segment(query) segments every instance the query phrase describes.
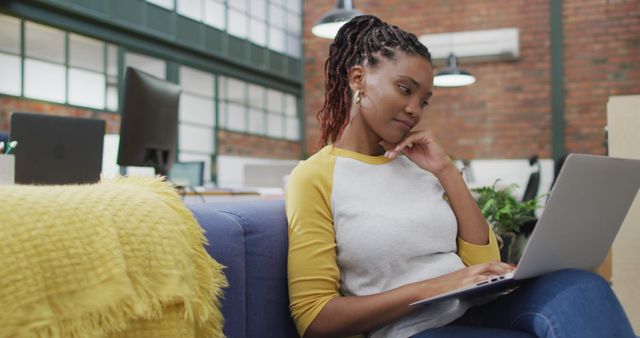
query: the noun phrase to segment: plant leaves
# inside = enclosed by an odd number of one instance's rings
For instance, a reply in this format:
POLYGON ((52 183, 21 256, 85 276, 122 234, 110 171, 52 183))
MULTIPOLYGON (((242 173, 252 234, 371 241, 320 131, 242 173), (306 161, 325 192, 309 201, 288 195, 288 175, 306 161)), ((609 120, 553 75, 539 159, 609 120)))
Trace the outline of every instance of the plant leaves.
POLYGON ((496 185, 501 180, 497 179, 492 186, 488 186, 472 189, 472 192, 477 193, 476 200, 478 205, 483 215, 491 225, 496 233, 519 233, 522 225, 528 222, 536 219, 534 215, 535 210, 540 207, 539 200, 547 195, 542 195, 526 202, 519 202, 513 197, 513 193, 518 186, 517 184, 511 184, 506 189, 500 190, 496 190, 496 185))

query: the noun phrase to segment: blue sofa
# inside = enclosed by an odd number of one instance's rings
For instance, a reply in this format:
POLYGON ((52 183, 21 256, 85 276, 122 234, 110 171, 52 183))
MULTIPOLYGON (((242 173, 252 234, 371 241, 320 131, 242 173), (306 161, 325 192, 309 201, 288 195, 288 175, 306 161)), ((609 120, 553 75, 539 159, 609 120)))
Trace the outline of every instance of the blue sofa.
POLYGON ((299 338, 290 314, 287 281, 287 252, 288 244, 287 223, 283 200, 277 201, 262 201, 198 204, 188 206, 204 230, 210 244, 206 249, 211 256, 226 267, 225 272, 230 286, 225 289, 222 305, 222 312, 224 316, 224 334, 230 338, 299 338))

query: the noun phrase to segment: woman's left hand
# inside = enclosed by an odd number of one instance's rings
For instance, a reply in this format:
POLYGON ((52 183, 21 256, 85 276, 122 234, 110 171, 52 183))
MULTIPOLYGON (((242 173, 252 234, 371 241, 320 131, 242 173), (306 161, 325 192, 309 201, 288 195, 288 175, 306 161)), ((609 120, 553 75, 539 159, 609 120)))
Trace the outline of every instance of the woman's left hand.
POLYGON ((384 155, 389 158, 395 158, 402 153, 424 170, 426 170, 437 176, 450 165, 454 165, 451 159, 441 146, 434 141, 433 136, 430 132, 423 130, 412 130, 399 144, 392 144, 382 141, 379 144, 388 151, 384 155))

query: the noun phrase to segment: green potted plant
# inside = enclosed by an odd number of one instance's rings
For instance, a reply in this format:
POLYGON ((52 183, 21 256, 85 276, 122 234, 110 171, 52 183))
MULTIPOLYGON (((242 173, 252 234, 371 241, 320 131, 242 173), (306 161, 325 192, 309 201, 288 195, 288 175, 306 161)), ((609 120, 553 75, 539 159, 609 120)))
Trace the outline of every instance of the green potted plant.
POLYGON ((498 240, 502 261, 513 263, 517 263, 523 251, 536 220, 535 210, 540 207, 539 201, 544 195, 535 198, 525 202, 520 202, 513 197, 513 192, 519 185, 513 184, 504 189, 497 189, 496 185, 499 181, 498 179, 492 186, 488 186, 471 189, 483 215, 492 227, 498 240))

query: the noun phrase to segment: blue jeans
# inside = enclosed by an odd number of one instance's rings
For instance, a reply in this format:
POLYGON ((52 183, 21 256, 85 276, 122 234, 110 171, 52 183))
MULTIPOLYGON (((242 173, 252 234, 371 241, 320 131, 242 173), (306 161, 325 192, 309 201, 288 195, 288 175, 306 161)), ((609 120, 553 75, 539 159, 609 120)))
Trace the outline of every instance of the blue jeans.
POLYGON ((470 308, 463 316, 447 326, 427 330, 416 335, 412 338, 461 338, 465 337, 482 338, 533 338, 537 337, 542 338, 637 338, 618 300, 607 282, 596 274, 579 270, 569 269, 551 273, 526 282, 514 291, 491 302, 480 306, 470 308))

